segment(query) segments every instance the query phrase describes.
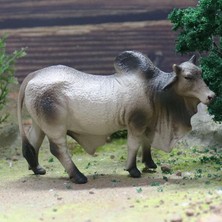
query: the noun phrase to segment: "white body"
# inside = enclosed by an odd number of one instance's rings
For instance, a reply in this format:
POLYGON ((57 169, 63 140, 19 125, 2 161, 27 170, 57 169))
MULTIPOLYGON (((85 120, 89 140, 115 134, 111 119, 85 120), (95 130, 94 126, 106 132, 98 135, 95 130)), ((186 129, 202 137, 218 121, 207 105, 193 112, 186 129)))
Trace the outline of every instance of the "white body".
POLYGON ((32 73, 25 79, 21 87, 19 95, 18 116, 20 129, 23 140, 23 153, 35 173, 44 174, 38 163, 38 151, 43 139, 47 135, 52 153, 59 159, 74 182, 82 183, 87 181, 75 166, 67 152, 66 135, 73 137, 88 153, 93 154, 98 146, 103 145, 106 141, 107 136, 119 130, 128 129, 128 152, 127 169, 134 178, 141 175, 136 166, 136 156, 139 146, 143 145, 144 153, 144 161, 146 165, 154 165, 149 151, 151 145, 168 152, 172 149, 175 142, 191 129, 190 119, 196 111, 198 102, 208 104, 215 94, 206 86, 201 77, 201 70, 190 61, 183 63, 179 66, 173 65, 173 73, 165 73, 155 67, 147 57, 137 52, 124 52, 116 58, 115 64, 116 74, 105 76, 87 74, 65 66, 52 66, 32 73), (21 112, 23 99, 33 121, 32 128, 26 138, 22 125, 21 112))

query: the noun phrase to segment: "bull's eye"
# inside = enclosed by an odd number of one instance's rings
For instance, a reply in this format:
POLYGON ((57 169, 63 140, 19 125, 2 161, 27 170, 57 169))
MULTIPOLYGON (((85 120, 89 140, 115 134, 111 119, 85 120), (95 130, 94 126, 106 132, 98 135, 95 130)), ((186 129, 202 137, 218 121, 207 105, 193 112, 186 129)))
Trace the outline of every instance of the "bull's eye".
POLYGON ((193 77, 191 76, 185 76, 184 78, 187 80, 193 80, 193 77))

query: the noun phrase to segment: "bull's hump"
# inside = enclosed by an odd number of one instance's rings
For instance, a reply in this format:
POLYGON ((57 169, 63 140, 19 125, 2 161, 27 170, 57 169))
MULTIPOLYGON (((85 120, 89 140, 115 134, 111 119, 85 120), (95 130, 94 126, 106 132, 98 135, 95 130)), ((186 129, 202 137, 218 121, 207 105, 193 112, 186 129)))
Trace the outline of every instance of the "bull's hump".
POLYGON ((157 68, 155 67, 149 58, 145 55, 139 52, 135 51, 126 51, 121 53, 116 57, 116 58, 114 62, 114 67, 118 74, 119 73, 141 73, 147 78, 152 78, 155 74, 157 68))

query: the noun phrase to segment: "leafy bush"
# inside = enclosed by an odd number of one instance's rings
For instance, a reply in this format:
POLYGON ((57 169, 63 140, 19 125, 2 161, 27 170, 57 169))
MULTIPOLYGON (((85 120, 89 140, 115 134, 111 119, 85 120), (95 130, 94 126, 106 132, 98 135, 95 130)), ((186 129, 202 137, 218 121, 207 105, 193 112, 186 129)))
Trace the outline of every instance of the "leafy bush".
POLYGON ((183 54, 183 53, 196 52, 200 55, 200 65, 203 71, 203 77, 206 82, 212 90, 216 93, 217 97, 209 107, 210 114, 214 115, 214 120, 218 121, 222 121, 222 53, 222 0, 199 0, 196 7, 191 7, 183 9, 175 9, 170 13, 169 18, 173 24, 173 31, 179 31, 179 33, 176 44, 176 51, 183 54))
POLYGON ((111 135, 111 139, 122 139, 120 138, 124 139, 127 138, 127 130, 122 130, 118 131, 114 133, 111 135))
POLYGON ((8 115, 6 114, 2 114, 2 111, 6 104, 7 100, 7 96, 9 92, 9 85, 14 82, 15 78, 14 80, 15 63, 17 59, 22 57, 25 56, 25 52, 24 49, 18 50, 17 52, 17 50, 10 54, 6 52, 6 41, 7 37, 6 36, 2 36, 4 37, 0 38, 0 113, 0 124, 5 121, 8 115))

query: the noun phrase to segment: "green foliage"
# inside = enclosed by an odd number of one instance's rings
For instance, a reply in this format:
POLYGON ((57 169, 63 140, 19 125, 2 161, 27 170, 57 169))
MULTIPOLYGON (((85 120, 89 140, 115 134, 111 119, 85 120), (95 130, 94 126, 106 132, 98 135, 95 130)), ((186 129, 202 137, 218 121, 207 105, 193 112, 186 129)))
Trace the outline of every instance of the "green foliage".
POLYGON ((127 130, 122 130, 118 131, 114 133, 111 135, 111 139, 122 139, 120 138, 124 139, 127 138, 127 130))
POLYGON ((169 18, 173 24, 173 31, 179 31, 179 33, 176 44, 176 51, 180 53, 198 52, 201 56, 200 60, 200 64, 203 71, 203 75, 204 79, 213 91, 216 93, 217 97, 214 101, 209 107, 209 112, 213 115, 216 121, 222 121, 222 77, 221 73, 222 67, 222 0, 199 0, 196 7, 191 7, 184 9, 175 9, 170 13, 169 18))
POLYGON ((211 51, 208 56, 209 57, 203 57, 200 62, 202 68, 204 72, 204 78, 206 82, 212 90, 216 93, 217 97, 211 104, 209 107, 209 113, 213 115, 214 115, 214 119, 218 121, 222 121, 222 72, 222 57, 213 51, 211 51))
MULTIPOLYGON (((4 37, 0 38, 0 111, 2 111, 5 106, 7 101, 7 97, 9 90, 9 85, 14 82, 14 79, 15 63, 17 59, 22 57, 25 56, 25 52, 24 49, 14 51, 12 54, 8 54, 6 51, 6 41, 7 37, 6 36, 2 36, 4 37)), ((7 114, 4 114, 0 113, 0 123, 4 122, 6 120, 7 116, 7 114)))

